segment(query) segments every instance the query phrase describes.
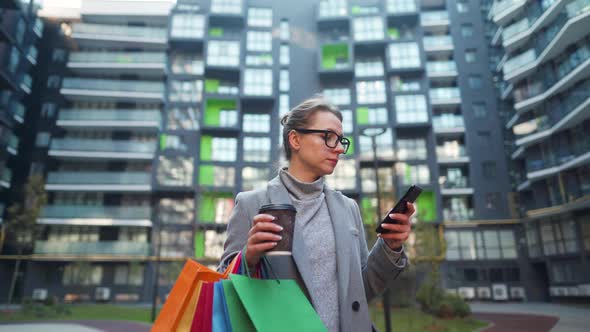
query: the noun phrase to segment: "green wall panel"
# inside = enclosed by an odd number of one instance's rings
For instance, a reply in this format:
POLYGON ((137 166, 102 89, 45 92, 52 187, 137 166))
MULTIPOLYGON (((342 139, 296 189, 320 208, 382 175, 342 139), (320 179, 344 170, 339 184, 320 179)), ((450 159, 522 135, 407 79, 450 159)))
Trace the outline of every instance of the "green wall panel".
POLYGON ((206 161, 211 160, 212 156, 212 137, 210 136, 203 136, 201 137, 200 148, 200 160, 204 160, 206 161))
POLYGON ((200 258, 204 257, 205 251, 205 245, 204 232, 202 231, 196 231, 194 237, 194 242, 195 258, 200 258))
POLYGON ((437 212, 436 197, 433 191, 423 191, 421 195, 418 198, 416 202, 418 210, 418 216, 420 221, 428 222, 432 222, 436 221, 437 217, 437 212))

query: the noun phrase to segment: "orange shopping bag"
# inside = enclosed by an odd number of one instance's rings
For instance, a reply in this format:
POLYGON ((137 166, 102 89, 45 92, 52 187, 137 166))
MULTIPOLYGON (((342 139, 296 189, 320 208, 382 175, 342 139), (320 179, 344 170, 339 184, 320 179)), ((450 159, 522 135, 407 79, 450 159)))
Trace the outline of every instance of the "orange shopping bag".
POLYGON ((215 282, 223 279, 227 279, 229 275, 235 268, 236 263, 240 258, 238 254, 223 274, 215 271, 193 260, 188 260, 183 268, 172 289, 151 330, 153 332, 179 332, 190 331, 191 326, 203 282, 215 282))

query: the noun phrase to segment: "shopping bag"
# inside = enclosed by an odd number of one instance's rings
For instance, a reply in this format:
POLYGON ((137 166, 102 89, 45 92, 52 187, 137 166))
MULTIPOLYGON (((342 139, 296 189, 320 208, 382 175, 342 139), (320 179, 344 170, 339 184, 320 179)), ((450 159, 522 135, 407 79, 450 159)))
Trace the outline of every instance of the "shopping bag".
POLYGON ((223 279, 227 279, 229 274, 240 270, 240 265, 235 265, 241 262, 241 252, 232 261, 224 273, 222 274, 212 270, 207 267, 192 260, 188 260, 177 279, 151 330, 153 332, 183 332, 190 331, 201 289, 203 282, 214 282, 223 279))
POLYGON ((229 317, 225 299, 222 281, 214 283, 213 309, 212 322, 212 332, 232 332, 232 327, 229 321, 229 317))
POLYGON ((212 321, 213 291, 213 283, 203 283, 201 287, 201 291, 196 309, 193 318, 191 327, 190 332, 212 332, 212 321))
POLYGON ((252 322, 249 317, 247 312, 242 304, 236 291, 231 281, 232 280, 222 280, 221 282, 223 287, 225 300, 226 300, 226 306, 229 317, 230 323, 234 332, 257 332, 252 322))

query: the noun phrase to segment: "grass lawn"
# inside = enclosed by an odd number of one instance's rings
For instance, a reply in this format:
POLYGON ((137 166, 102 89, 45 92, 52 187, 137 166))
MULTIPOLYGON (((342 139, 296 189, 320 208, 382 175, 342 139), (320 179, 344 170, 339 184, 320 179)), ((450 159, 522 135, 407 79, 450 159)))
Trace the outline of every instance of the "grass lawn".
MULTIPOLYGON (((487 323, 468 317, 463 319, 459 318, 446 320, 447 319, 439 319, 433 316, 424 313, 418 309, 406 308, 396 308, 392 310, 392 331, 417 332, 423 332, 427 331, 440 332, 471 332, 488 325, 487 323)), ((371 318, 379 331, 385 331, 383 313, 382 309, 378 309, 374 306, 370 307, 371 318)))
POLYGON ((76 305, 68 305, 64 306, 70 311, 70 314, 63 314, 59 315, 50 310, 44 311, 47 314, 41 315, 37 315, 33 313, 14 312, 0 311, 0 322, 34 321, 35 320, 124 320, 151 323, 151 308, 135 307, 120 306, 105 304, 80 304, 76 305))

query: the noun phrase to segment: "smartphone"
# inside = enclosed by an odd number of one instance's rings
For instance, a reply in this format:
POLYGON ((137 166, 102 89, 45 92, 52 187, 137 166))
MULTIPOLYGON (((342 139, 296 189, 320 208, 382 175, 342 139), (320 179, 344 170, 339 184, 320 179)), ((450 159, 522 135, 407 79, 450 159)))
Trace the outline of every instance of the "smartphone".
POLYGON ((396 213, 404 214, 407 210, 407 202, 414 203, 415 201, 421 193, 422 189, 416 185, 412 185, 400 200, 396 204, 393 209, 390 210, 386 216, 379 225, 376 230, 377 233, 387 233, 390 232, 381 227, 381 224, 386 223, 390 223, 395 224, 397 222, 389 217, 389 214, 396 213))

